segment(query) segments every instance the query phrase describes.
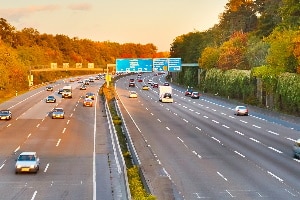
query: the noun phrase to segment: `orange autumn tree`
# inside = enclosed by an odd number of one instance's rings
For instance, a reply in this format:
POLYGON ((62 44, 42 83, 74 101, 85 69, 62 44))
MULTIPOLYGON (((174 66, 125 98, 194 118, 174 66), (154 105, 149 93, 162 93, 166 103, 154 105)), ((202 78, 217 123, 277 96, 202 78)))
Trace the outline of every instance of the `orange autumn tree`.
POLYGON ((220 69, 224 70, 235 69, 249 69, 249 66, 247 61, 245 57, 245 55, 247 44, 248 39, 247 34, 246 34, 242 32, 237 32, 233 33, 230 39, 222 44, 220 47, 220 51, 219 58, 217 63, 217 67, 220 69))

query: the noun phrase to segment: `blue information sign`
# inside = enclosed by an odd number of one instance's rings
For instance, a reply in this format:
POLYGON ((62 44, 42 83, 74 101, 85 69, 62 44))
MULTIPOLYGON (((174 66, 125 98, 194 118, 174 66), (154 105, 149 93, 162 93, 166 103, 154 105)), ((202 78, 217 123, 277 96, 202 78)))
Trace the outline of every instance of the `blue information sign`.
POLYGON ((153 61, 153 71, 167 71, 168 69, 168 58, 154 58, 153 61))
POLYGON ((181 71, 181 58, 152 58, 154 59, 147 58, 143 59, 137 58, 134 58, 130 59, 116 59, 116 72, 144 72, 161 71, 165 71, 176 72, 181 71))
POLYGON ((146 58, 144 59, 116 59, 116 72, 152 72, 153 65, 152 60, 153 59, 146 58))
POLYGON ((168 58, 168 71, 172 72, 176 72, 181 71, 181 58, 168 58))

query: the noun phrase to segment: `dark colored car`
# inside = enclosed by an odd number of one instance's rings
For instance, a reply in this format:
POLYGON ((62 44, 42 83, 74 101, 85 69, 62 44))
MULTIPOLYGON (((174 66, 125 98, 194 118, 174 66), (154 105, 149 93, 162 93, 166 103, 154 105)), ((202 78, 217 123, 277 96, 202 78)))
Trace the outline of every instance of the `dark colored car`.
POLYGON ((169 86, 170 85, 169 82, 165 82, 164 85, 165 86, 169 86))
POLYGON ((300 139, 299 139, 294 143, 293 148, 294 158, 300 158, 300 139))
POLYGON ((58 118, 63 119, 64 119, 64 113, 65 115, 63 108, 54 108, 52 111, 52 119, 58 118))
POLYGON ((80 90, 86 90, 86 88, 87 90, 86 85, 82 84, 80 87, 80 90))
POLYGON ((95 99, 95 94, 91 92, 90 92, 86 93, 86 94, 85 98, 89 98, 93 100, 95 99))
POLYGON ((153 86, 153 88, 158 88, 158 83, 154 83, 153 86))
POLYGON ((192 92, 191 97, 193 99, 199 99, 200 97, 200 93, 198 92, 192 92))
POLYGON ((0 110, 0 120, 10 120, 12 118, 12 114, 10 110, 0 110))
POLYGON ((192 88, 188 88, 185 92, 185 96, 191 96, 191 95, 193 91, 193 89, 192 88))
POLYGON ((58 91, 58 94, 62 94, 63 90, 61 87, 58 91))
POLYGON ((135 83, 134 82, 130 82, 129 85, 129 87, 135 87, 135 83))
POLYGON ((53 96, 48 96, 46 99, 46 103, 56 103, 56 98, 53 96))

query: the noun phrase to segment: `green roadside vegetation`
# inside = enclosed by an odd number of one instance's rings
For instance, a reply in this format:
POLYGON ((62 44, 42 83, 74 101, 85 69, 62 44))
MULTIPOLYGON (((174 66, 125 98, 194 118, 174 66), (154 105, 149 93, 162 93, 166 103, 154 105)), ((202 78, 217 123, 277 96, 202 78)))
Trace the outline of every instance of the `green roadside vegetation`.
POLYGON ((105 100, 109 103, 108 104, 113 120, 114 125, 117 133, 119 142, 121 149, 125 162, 127 170, 128 181, 132 199, 135 200, 154 200, 157 198, 151 194, 147 193, 147 192, 144 187, 141 179, 139 166, 135 165, 132 161, 131 155, 127 147, 127 141, 125 136, 122 130, 122 120, 118 115, 115 106, 115 98, 114 81, 112 81, 109 86, 108 88, 106 84, 103 85, 99 91, 99 95, 105 100))

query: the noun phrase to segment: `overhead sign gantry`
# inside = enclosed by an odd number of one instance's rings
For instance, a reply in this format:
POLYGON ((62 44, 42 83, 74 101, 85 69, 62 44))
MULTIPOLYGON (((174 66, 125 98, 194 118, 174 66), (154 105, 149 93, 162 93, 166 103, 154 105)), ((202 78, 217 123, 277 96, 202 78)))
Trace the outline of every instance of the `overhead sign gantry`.
POLYGON ((145 59, 136 58, 132 59, 117 59, 116 62, 116 72, 146 72, 161 71, 165 71, 176 72, 181 71, 181 58, 161 58, 145 59))

